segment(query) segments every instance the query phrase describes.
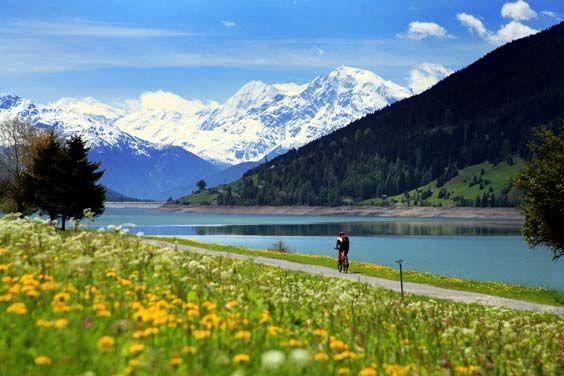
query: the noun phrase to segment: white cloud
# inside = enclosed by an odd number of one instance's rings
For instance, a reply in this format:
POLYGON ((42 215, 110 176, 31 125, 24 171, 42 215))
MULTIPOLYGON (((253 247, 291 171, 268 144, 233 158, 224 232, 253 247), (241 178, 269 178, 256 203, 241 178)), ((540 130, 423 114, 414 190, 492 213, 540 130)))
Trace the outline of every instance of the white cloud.
POLYGON ((414 21, 409 24, 408 30, 405 35, 399 35, 409 39, 416 40, 421 40, 429 37, 433 37, 441 39, 448 37, 448 34, 446 29, 436 23, 432 22, 426 22, 414 21))
POLYGON ((559 14, 553 11, 541 11, 541 15, 542 14, 549 17, 554 19, 558 21, 562 21, 562 19, 559 14))
POLYGON ((529 4, 522 0, 518 0, 513 3, 505 3, 501 9, 501 13, 504 18, 509 18, 516 21, 524 21, 529 20, 536 17, 537 13, 529 6, 529 4))
POLYGON ((227 20, 222 20, 221 22, 225 27, 230 28, 234 27, 236 26, 236 22, 227 20))
POLYGON ((60 21, 30 21, 21 20, 7 23, 5 27, 0 27, 0 31, 5 33, 24 34, 29 35, 34 34, 44 36, 48 35, 55 36, 99 37, 112 38, 135 38, 158 37, 163 37, 186 36, 191 34, 172 30, 126 26, 88 21, 84 20, 64 22, 60 21))
POLYGON ((472 32, 474 32, 484 39, 488 39, 489 33, 485 27, 481 20, 472 15, 465 13, 457 14, 457 19, 472 32))
POLYGON ((410 71, 409 82, 409 87, 416 95, 428 89, 444 78, 453 73, 453 71, 440 64, 428 63, 423 63, 410 71))
POLYGON ((512 41, 538 32, 538 30, 532 28, 521 22, 536 17, 537 13, 523 0, 519 0, 513 3, 505 3, 501 9, 501 13, 503 17, 512 19, 509 23, 502 25, 496 32, 488 31, 481 20, 471 14, 463 13, 457 14, 457 19, 472 32, 475 33, 483 39, 494 45, 501 45, 512 41))
POLYGON ((498 44, 502 44, 534 34, 538 31, 527 26, 517 21, 512 21, 507 24, 502 26, 495 34, 491 35, 489 39, 491 43, 498 44))

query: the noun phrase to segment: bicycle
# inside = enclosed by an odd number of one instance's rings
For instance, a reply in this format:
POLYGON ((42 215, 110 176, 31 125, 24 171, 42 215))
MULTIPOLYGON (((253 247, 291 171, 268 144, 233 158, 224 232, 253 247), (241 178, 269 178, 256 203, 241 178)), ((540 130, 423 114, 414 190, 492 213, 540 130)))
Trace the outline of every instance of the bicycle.
POLYGON ((349 260, 347 254, 343 251, 339 251, 337 247, 338 253, 338 271, 341 272, 348 273, 348 270, 350 265, 349 260))

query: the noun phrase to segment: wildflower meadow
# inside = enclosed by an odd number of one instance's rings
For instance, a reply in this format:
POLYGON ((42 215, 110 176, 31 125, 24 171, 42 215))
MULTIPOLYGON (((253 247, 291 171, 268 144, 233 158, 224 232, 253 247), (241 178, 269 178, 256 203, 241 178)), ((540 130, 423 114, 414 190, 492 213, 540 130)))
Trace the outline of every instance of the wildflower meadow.
POLYGON ((564 319, 556 316, 448 302, 413 296, 402 298, 399 294, 358 283, 320 277, 218 257, 206 256, 150 246, 139 238, 113 231, 98 232, 84 231, 61 233, 40 220, 0 218, 0 375, 106 375, 121 374, 156 375, 160 374, 221 375, 468 375, 527 374, 550 375, 564 374, 564 319))

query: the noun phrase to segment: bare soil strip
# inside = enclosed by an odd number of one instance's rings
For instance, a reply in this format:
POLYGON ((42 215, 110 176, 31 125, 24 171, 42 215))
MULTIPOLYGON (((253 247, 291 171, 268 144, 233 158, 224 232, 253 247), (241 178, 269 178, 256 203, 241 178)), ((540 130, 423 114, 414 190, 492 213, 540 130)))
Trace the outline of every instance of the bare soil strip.
POLYGON ((311 206, 194 206, 172 205, 164 205, 156 210, 163 211, 193 213, 239 214, 317 215, 342 215, 365 216, 409 217, 432 218, 456 218, 477 219, 482 218, 497 219, 523 220, 517 208, 484 208, 462 207, 414 207, 392 206, 385 207, 361 206, 345 206, 333 207, 311 206))

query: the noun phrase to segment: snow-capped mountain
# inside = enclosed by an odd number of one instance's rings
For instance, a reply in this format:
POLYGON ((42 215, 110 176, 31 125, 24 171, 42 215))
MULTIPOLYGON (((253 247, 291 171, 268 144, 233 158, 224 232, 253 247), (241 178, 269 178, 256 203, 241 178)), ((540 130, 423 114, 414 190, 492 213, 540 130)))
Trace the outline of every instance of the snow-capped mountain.
POLYGON ((369 71, 347 67, 340 67, 305 84, 285 83, 269 84, 258 81, 249 82, 222 104, 213 101, 189 100, 165 91, 145 92, 139 99, 125 101, 114 106, 102 103, 94 98, 62 98, 47 105, 40 105, 14 95, 0 93, 0 120, 16 116, 30 119, 37 127, 53 129, 64 135, 81 134, 91 148, 91 158, 101 161, 106 173, 103 180, 111 188, 128 196, 142 198, 163 198, 184 194, 192 190, 196 180, 207 177, 212 183, 224 183, 228 177, 236 179, 249 167, 254 166, 266 157, 270 158, 319 138, 359 118, 413 94, 411 90, 384 79, 369 71), (221 174, 221 168, 232 166, 221 174))
POLYGON ((185 193, 193 188, 197 180, 211 172, 218 172, 217 168, 199 157, 178 146, 157 144, 133 136, 119 129, 114 123, 115 119, 124 115, 120 111, 90 98, 84 100, 62 99, 48 106, 37 105, 26 99, 10 94, 0 94, 0 121, 15 117, 29 120, 40 129, 53 129, 65 137, 75 134, 80 134, 91 148, 90 158, 101 163, 101 167, 106 171, 101 181, 113 189, 128 196, 140 198, 165 198, 185 193))
POLYGON ((144 94, 128 113, 114 123, 123 130, 145 140, 181 146, 205 159, 216 162, 234 164, 259 160, 272 153, 281 153, 292 148, 298 147, 346 125, 352 121, 411 95, 411 90, 385 80, 370 71, 341 66, 325 76, 321 76, 306 84, 268 84, 258 81, 252 81, 245 85, 222 105, 213 102, 205 104, 199 100, 189 101, 162 91, 144 94))

